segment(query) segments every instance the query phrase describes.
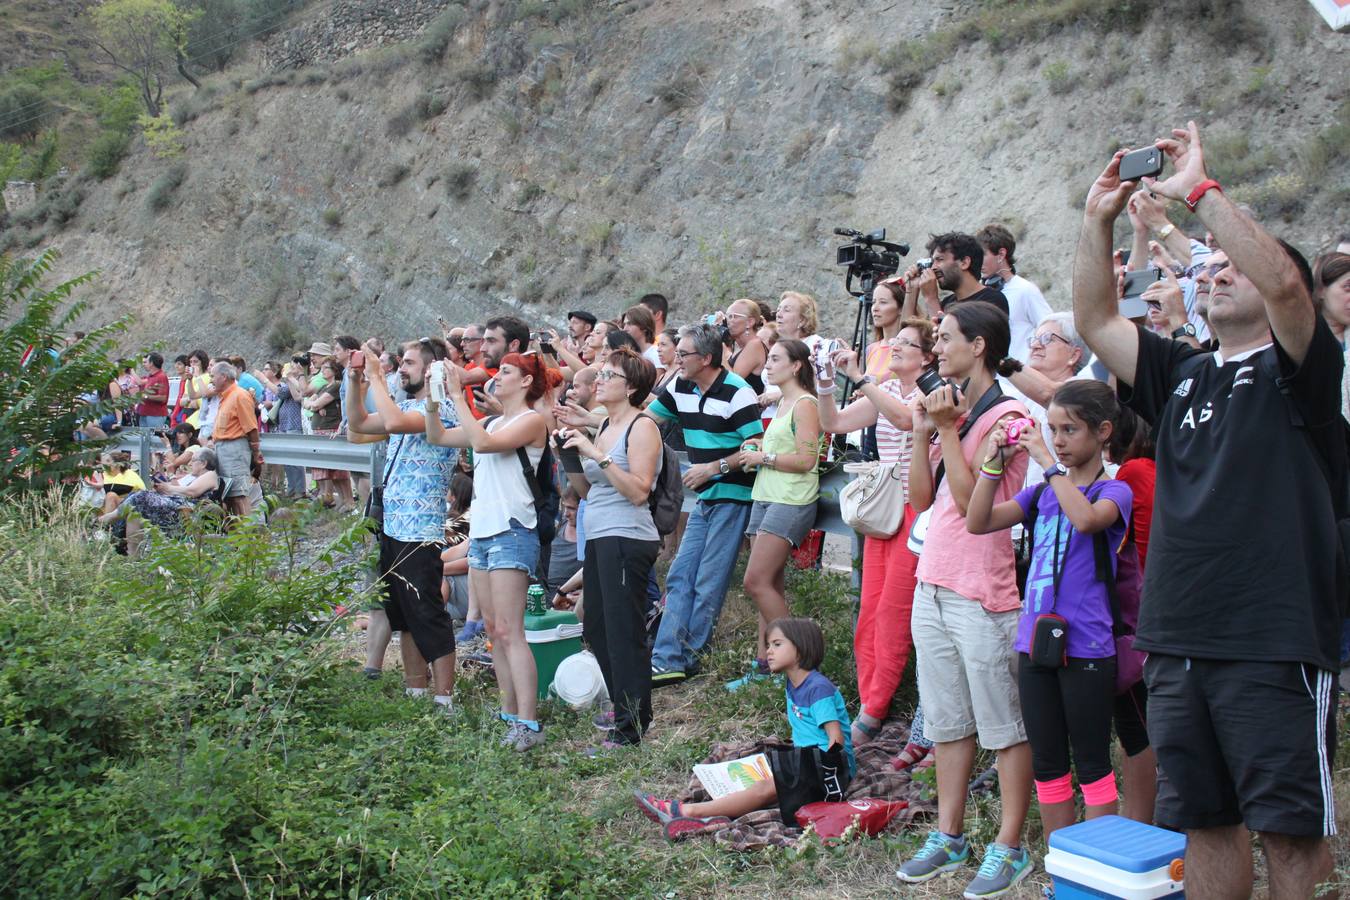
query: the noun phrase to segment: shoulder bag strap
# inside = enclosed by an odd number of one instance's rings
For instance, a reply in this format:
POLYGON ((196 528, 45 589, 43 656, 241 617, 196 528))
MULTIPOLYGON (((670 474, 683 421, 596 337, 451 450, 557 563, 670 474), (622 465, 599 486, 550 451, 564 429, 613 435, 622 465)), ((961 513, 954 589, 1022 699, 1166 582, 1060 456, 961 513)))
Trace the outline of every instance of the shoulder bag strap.
MULTIPOLYGON (((1093 540, 1096 578, 1105 585, 1111 610, 1113 636, 1120 637, 1131 633, 1122 619, 1121 607, 1116 578, 1116 572, 1112 557, 1113 553, 1107 536, 1107 528, 1093 534, 1093 540)), ((1099 499, 1102 489, 1098 489, 1096 496, 1088 493, 1089 500, 1094 503, 1099 499)))
MULTIPOLYGON (((999 385, 996 380, 985 392, 971 409, 965 421, 958 430, 958 438, 963 440, 974 426, 978 419, 1004 399, 1015 399, 1004 396, 999 385)), ((933 493, 935 498, 939 486, 945 474, 945 460, 940 460, 939 464, 934 476, 933 493)))

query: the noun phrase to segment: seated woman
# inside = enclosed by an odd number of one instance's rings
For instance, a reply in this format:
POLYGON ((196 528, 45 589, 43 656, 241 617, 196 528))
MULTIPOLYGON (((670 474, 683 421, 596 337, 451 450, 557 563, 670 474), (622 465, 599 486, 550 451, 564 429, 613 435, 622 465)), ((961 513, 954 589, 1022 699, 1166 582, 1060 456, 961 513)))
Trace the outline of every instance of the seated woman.
POLYGON ((101 460, 102 470, 99 480, 105 491, 103 510, 104 514, 114 512, 124 499, 136 491, 145 489, 145 485, 139 474, 131 467, 129 454, 122 452, 104 454, 101 460))
POLYGON ((144 522, 148 521, 171 534, 177 533, 181 526, 180 512, 219 487, 218 466, 215 451, 203 448, 194 455, 189 474, 170 482, 155 482, 152 489, 134 492, 113 511, 99 517, 100 524, 111 524, 119 518, 126 521, 127 554, 133 556, 138 553, 144 538, 144 522))

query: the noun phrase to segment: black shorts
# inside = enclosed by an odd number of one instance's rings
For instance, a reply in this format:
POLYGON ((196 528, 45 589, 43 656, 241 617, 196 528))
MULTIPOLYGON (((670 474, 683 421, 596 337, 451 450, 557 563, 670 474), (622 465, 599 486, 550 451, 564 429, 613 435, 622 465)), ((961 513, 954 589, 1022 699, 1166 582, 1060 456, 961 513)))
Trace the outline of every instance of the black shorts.
POLYGON ((1331 769, 1335 746, 1334 674, 1297 662, 1220 661, 1151 654, 1144 667, 1148 691, 1148 731, 1160 765, 1156 818, 1161 826, 1182 830, 1245 824, 1252 831, 1310 837, 1336 834, 1331 769))
POLYGON ((1113 716, 1116 734, 1127 757, 1133 757, 1148 749, 1150 744, 1147 728, 1148 694, 1146 685, 1142 679, 1124 692, 1115 696, 1113 716))
POLYGON ((441 554, 446 545, 439 542, 404 543, 381 533, 379 544, 379 573, 386 590, 384 606, 391 629, 412 638, 422 656, 429 662, 453 653, 455 649, 453 622, 443 603, 441 589, 443 570, 441 554))
POLYGON ((836 747, 826 752, 816 747, 791 747, 768 750, 766 754, 774 779, 780 813, 787 827, 797 827, 795 815, 799 808, 812 802, 827 801, 841 802, 851 778, 847 759, 841 748, 836 747))

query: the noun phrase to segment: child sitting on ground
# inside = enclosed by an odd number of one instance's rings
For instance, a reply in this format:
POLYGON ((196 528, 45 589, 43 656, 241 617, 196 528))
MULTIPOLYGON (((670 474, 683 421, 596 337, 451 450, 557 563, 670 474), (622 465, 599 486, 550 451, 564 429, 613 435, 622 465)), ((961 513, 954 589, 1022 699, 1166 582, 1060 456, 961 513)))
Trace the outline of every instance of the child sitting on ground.
POLYGON ((676 840, 705 828, 777 804, 786 825, 795 826, 795 813, 802 805, 823 800, 840 801, 856 769, 848 726, 850 721, 843 699, 836 686, 817 670, 824 658, 825 644, 820 626, 810 618, 786 617, 772 621, 767 631, 767 660, 771 673, 785 675, 787 712, 794 747, 766 751, 772 777, 746 789, 708 802, 685 802, 634 792, 640 811, 659 824, 668 840, 676 840))

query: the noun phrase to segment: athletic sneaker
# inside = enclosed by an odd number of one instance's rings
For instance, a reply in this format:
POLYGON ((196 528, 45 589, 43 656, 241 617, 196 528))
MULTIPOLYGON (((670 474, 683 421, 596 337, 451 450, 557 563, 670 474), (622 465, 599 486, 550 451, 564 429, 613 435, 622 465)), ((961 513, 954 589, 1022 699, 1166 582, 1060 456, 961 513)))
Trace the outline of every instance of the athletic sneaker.
POLYGON ((1024 848, 1012 848, 999 843, 992 843, 986 849, 986 855, 975 878, 968 884, 962 896, 972 900, 999 896, 1009 891, 1021 880, 1030 875, 1034 867, 1031 858, 1024 848))
POLYGON ((512 748, 518 752, 525 752, 545 742, 542 726, 537 731, 517 722, 516 737, 512 748))
POLYGON ((714 817, 679 817, 669 820, 663 827, 663 833, 666 838, 673 842, 679 841, 692 834, 700 833, 710 825, 729 825, 731 821, 727 816, 718 816, 714 817))
POLYGON ((929 832, 926 842, 916 855, 904 863, 895 875, 904 883, 921 883, 961 867, 969 860, 970 853, 965 837, 951 838, 936 830, 929 832))
POLYGON ((464 625, 461 630, 455 637, 456 642, 461 644, 470 642, 485 630, 484 622, 481 620, 466 620, 464 625))
POLYGON ((519 730, 523 727, 517 722, 509 722, 507 730, 499 742, 499 745, 503 747, 513 747, 516 743, 519 730))
POLYGON ((680 683, 686 680, 688 676, 684 671, 676 669, 669 669, 653 666, 651 672, 651 683, 653 688, 676 684, 680 683))
POLYGON ((614 710, 603 711, 594 716, 592 721, 595 728, 604 731, 613 731, 616 727, 614 710))

